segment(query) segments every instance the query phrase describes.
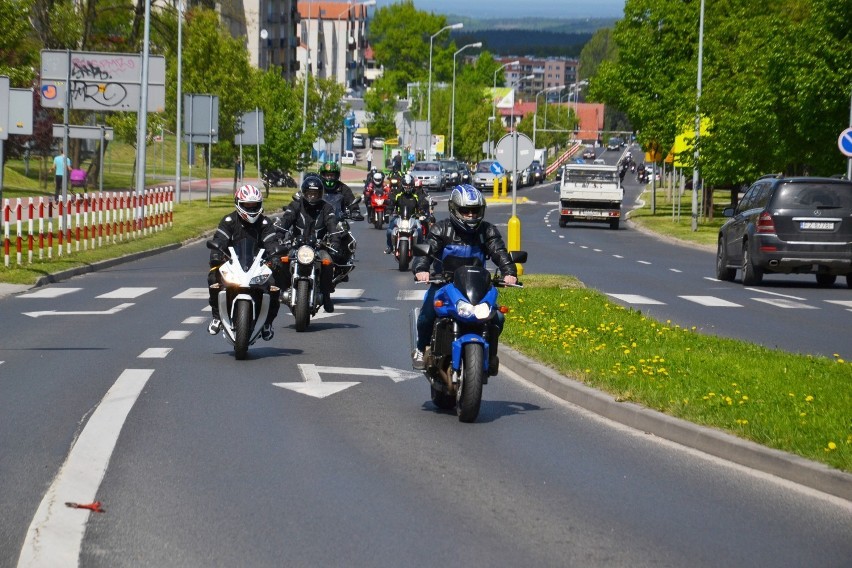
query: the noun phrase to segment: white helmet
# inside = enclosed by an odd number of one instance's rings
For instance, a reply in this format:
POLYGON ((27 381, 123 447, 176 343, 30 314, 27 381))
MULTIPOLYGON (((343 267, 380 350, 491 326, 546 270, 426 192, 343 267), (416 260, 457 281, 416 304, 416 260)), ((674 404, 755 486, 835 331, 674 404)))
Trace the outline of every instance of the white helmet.
POLYGON ((259 189, 255 186, 246 184, 236 190, 234 200, 239 216, 245 221, 249 223, 254 223, 261 215, 263 211, 263 196, 259 189))

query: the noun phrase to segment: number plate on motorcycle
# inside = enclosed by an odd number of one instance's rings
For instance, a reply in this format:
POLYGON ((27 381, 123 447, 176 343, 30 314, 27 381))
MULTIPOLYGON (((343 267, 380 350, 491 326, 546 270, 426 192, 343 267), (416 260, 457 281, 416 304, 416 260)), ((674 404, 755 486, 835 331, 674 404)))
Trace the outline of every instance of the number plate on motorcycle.
POLYGON ((834 222, 824 222, 806 221, 802 221, 799 227, 803 230, 834 230, 834 222))

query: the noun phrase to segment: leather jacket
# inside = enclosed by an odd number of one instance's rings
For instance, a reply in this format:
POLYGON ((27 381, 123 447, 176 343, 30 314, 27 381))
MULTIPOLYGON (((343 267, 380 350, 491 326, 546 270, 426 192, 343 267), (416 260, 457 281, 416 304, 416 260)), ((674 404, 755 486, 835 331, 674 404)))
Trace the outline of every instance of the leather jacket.
MULTIPOLYGON (((486 261, 489 257, 498 267, 503 276, 509 275, 517 276, 517 271, 515 265, 511 260, 504 241, 497 228, 486 221, 482 221, 476 231, 469 233, 460 231, 449 218, 438 221, 432 226, 426 238, 426 242, 429 246, 431 254, 438 259, 444 260, 447 256, 468 257, 476 259, 475 263, 484 266, 486 261)), ((417 256, 412 263, 412 273, 429 271, 434 277, 442 273, 442 262, 425 256, 417 256)))
POLYGON ((338 226, 338 220, 332 205, 322 200, 314 205, 309 205, 302 199, 292 201, 284 210, 284 213, 278 223, 278 227, 285 232, 289 232, 292 236, 313 235, 318 240, 326 239, 333 255, 341 251, 341 232, 338 226))
MULTIPOLYGON (((268 217, 262 215, 253 223, 245 223, 235 211, 222 218, 211 240, 213 242, 225 250, 235 243, 247 238, 255 241, 259 246, 263 246, 266 252, 266 256, 270 259, 279 253, 277 234, 272 222, 268 217)), ((224 262, 224 254, 218 250, 211 250, 209 263, 211 268, 220 265, 224 262)))

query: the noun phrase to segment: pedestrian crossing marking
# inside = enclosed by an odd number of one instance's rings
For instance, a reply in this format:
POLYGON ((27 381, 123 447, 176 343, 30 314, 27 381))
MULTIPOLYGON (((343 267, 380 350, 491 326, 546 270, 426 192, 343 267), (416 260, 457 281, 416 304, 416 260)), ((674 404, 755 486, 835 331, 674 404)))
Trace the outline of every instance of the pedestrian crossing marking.
POLYGON ((122 287, 96 297, 100 299, 130 299, 137 298, 156 289, 152 287, 122 287))
POLYGON ((639 295, 627 294, 614 294, 608 293, 607 295, 609 296, 630 304, 657 305, 665 305, 665 302, 663 302, 639 295))
POLYGON ((425 295, 426 290, 420 289, 414 290, 401 290, 399 291, 396 299, 402 301, 412 300, 417 301, 422 301, 425 295))
POLYGON ((17 297, 30 299, 37 298, 55 298, 82 290, 82 288, 45 288, 30 293, 18 295, 17 297))
POLYGON ((809 305, 783 298, 752 298, 752 300, 768 304, 779 308, 790 309, 818 309, 817 307, 809 305))
POLYGON ((172 348, 150 348, 143 351, 137 358, 164 358, 171 352, 172 348))
POLYGON ((704 306, 713 307, 742 307, 742 305, 712 296, 678 296, 681 298, 704 306))
POLYGON ((337 288, 332 294, 332 298, 337 299, 356 299, 360 298, 364 295, 365 291, 364 289, 357 289, 337 288))
POLYGON ((182 324, 189 325, 195 325, 205 323, 207 320, 207 318, 200 316, 192 316, 185 318, 182 322, 182 324))
POLYGON ((171 330, 160 338, 163 340, 179 340, 184 339, 192 333, 190 331, 182 330, 171 330))
POLYGON ((173 296, 173 299, 209 299, 209 293, 208 288, 190 288, 179 294, 173 296))

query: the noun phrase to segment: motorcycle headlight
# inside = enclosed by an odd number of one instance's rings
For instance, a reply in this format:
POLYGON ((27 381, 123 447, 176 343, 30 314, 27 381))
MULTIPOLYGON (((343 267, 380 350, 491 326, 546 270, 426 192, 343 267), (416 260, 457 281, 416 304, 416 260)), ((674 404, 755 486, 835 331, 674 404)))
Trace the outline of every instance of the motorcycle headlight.
POLYGON ((475 306, 466 301, 460 300, 456 305, 456 310, 459 315, 464 318, 469 318, 474 317, 480 320, 485 319, 491 314, 491 307, 486 303, 481 303, 475 306))
POLYGON ((383 199, 376 199, 375 201, 377 205, 381 205, 383 204, 385 200, 383 199))
POLYGON ((306 246, 301 246, 297 252, 297 259, 299 263, 304 264, 310 264, 314 262, 315 256, 315 252, 312 247, 306 246))

